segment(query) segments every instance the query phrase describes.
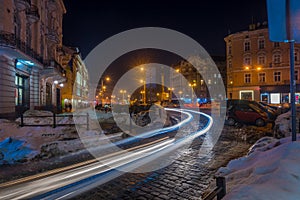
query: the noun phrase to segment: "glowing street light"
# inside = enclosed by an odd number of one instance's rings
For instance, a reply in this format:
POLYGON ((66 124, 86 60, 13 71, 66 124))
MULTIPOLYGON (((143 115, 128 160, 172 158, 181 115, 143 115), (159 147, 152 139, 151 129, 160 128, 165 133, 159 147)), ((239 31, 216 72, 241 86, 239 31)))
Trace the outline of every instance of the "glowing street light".
POLYGON ((191 84, 190 82, 189 85, 191 88, 191 101, 193 104, 194 95, 193 97, 194 93, 194 88, 196 85, 195 81, 194 83, 191 84))
POLYGON ((104 84, 104 79, 106 81, 110 81, 111 80, 110 77, 106 76, 108 77, 106 77, 103 79, 102 77, 101 82, 101 89, 99 95, 101 93, 100 97, 101 95, 101 104, 102 102, 102 101, 104 94, 105 89, 106 91, 106 86, 104 84))
POLYGON ((144 89, 143 92, 144 90, 143 95, 144 93, 143 98, 143 103, 146 104, 146 81, 144 80, 140 80, 140 82, 144 84, 143 88, 144 86, 144 89))
POLYGON ((122 103, 125 104, 124 99, 125 92, 126 93, 128 92, 125 90, 120 90, 120 92, 122 95, 122 103))

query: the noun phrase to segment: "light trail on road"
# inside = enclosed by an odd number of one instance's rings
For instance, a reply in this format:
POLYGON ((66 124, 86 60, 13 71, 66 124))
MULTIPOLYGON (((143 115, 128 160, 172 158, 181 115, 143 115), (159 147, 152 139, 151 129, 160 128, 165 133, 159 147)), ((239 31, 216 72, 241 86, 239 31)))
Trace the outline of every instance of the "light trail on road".
MULTIPOLYGON (((40 199, 68 199, 111 180, 123 174, 127 171, 134 170, 156 159, 159 159, 160 156, 172 152, 190 142, 194 139, 204 134, 211 128, 213 121, 210 116, 196 111, 175 109, 169 108, 165 110, 179 112, 188 116, 186 119, 173 126, 151 131, 141 134, 140 138, 146 138, 176 130, 181 127, 185 126, 193 120, 192 114, 202 115, 208 119, 207 123, 201 130, 197 130, 181 138, 172 138, 166 137, 141 145, 133 147, 121 153, 115 152, 97 159, 101 161, 100 163, 94 160, 84 165, 77 164, 69 169, 64 169, 60 172, 50 173, 43 173, 44 175, 39 177, 37 174, 31 181, 29 177, 27 180, 19 181, 17 180, 5 185, 0 185, 0 195, 1 199, 23 199, 27 198, 40 199)), ((126 139, 124 143, 135 139, 134 137, 130 140, 126 139)))

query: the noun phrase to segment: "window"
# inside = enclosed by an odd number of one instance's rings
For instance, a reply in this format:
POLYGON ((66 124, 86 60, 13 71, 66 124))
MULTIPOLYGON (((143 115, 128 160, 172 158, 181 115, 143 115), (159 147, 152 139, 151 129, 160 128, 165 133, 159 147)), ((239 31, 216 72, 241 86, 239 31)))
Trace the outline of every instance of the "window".
POLYGON ((266 74, 264 73, 259 73, 258 76, 259 76, 258 79, 259 77, 259 82, 263 83, 266 82, 266 74))
POLYGON ((280 43, 279 42, 275 42, 274 44, 274 48, 281 46, 280 45, 280 43))
POLYGON ((246 41, 244 44, 244 51, 250 51, 250 41, 246 41))
POLYGON ((15 105, 22 105, 24 101, 24 80, 21 76, 17 75, 16 74, 15 81, 16 86, 15 97, 15 105))
POLYGON ((265 60, 265 56, 258 56, 258 64, 261 65, 265 65, 266 61, 265 60))
POLYGON ((231 55, 232 51, 231 53, 232 49, 231 46, 228 46, 228 55, 231 55))
POLYGON ((244 60, 244 65, 251 65, 251 58, 249 57, 245 57, 244 60))
POLYGON ((294 73, 295 77, 296 82, 298 79, 299 73, 298 75, 298 70, 295 70, 295 75, 294 73))
POLYGON ((259 39, 258 44, 258 48, 260 49, 264 49, 265 47, 265 40, 263 39, 259 39))
POLYGON ((232 68, 232 61, 230 60, 228 60, 228 67, 231 68, 232 68))
POLYGON ((280 82, 281 80, 281 72, 274 72, 274 81, 276 82, 280 82))
POLYGON ((294 61, 297 62, 299 61, 299 53, 300 52, 296 51, 294 53, 294 61))
POLYGON ((26 77, 16 74, 15 79, 15 87, 16 85, 15 92, 15 105, 18 106, 24 106, 28 104, 29 98, 28 80, 27 77, 26 77))
POLYGON ((279 54, 275 54, 273 57, 273 61, 276 65, 277 64, 281 62, 281 55, 279 54))
POLYGON ((244 82, 247 83, 251 83, 251 74, 248 73, 244 75, 244 82))

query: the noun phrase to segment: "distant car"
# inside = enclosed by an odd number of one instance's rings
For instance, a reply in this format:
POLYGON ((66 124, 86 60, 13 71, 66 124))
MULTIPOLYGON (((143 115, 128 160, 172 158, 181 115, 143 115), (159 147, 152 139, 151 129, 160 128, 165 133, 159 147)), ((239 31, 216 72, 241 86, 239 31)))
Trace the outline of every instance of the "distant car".
POLYGON ((235 125, 236 123, 253 124, 257 126, 265 126, 269 121, 267 113, 258 107, 252 104, 233 104, 228 107, 227 112, 226 120, 228 125, 235 125))

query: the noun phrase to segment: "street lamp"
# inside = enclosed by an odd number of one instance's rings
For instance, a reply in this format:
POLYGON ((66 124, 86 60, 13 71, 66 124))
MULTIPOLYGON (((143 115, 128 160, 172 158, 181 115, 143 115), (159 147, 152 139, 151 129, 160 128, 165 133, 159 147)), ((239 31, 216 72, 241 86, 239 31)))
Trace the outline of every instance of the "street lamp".
POLYGON ((194 101, 193 103, 194 95, 193 97, 194 93, 194 89, 193 89, 196 85, 195 81, 194 83, 191 84, 190 82, 189 85, 191 88, 191 102, 193 105, 194 101))
POLYGON ((110 81, 110 77, 106 77, 103 79, 102 77, 101 82, 101 91, 100 89, 101 97, 101 103, 103 104, 104 91, 106 90, 106 86, 104 84, 104 79, 106 81, 110 81))
POLYGON ((146 104, 146 81, 145 80, 140 80, 140 82, 144 84, 143 88, 144 86, 143 95, 144 93, 143 98, 143 103, 146 104))
POLYGON ((168 88, 169 92, 169 97, 171 101, 172 98, 172 90, 173 92, 174 88, 168 88))
POLYGON ((127 91, 125 90, 120 90, 120 92, 122 95, 122 104, 126 104, 124 102, 124 96, 127 91))

